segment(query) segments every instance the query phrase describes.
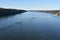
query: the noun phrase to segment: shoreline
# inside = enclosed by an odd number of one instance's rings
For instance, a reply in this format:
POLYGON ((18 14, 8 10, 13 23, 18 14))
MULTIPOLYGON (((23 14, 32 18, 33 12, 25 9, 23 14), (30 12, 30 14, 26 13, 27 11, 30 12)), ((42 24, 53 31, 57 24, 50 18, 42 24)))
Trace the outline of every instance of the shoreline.
POLYGON ((8 16, 18 14, 20 14, 28 11, 24 10, 23 10, 11 9, 0 8, 0 17, 8 16))
POLYGON ((60 10, 29 10, 29 12, 42 12, 46 13, 57 14, 55 15, 60 16, 60 10))

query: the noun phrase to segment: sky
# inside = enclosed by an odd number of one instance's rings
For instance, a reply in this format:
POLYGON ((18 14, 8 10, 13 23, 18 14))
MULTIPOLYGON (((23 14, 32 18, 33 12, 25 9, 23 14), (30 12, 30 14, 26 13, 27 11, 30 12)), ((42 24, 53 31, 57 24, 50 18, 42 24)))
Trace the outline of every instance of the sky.
POLYGON ((58 9, 59 11, 60 7, 60 0, 0 0, 0 7, 5 8, 12 8, 19 9, 32 10, 54 10, 58 9))

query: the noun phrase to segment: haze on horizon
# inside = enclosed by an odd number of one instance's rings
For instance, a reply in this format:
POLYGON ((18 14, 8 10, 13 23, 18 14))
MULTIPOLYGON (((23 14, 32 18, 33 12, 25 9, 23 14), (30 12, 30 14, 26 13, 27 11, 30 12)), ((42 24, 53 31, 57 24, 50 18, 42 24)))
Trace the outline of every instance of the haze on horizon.
POLYGON ((19 9, 32 10, 57 10, 55 9, 60 10, 60 6, 59 3, 60 5, 60 0, 0 0, 0 8, 12 8, 19 9))

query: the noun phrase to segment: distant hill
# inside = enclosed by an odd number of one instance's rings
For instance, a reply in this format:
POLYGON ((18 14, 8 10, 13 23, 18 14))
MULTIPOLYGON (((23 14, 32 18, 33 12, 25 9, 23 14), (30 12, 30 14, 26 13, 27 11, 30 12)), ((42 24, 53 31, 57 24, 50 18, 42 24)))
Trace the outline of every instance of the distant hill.
POLYGON ((26 12, 26 10, 23 10, 11 9, 0 8, 0 17, 5 16, 15 15, 16 14, 26 12))

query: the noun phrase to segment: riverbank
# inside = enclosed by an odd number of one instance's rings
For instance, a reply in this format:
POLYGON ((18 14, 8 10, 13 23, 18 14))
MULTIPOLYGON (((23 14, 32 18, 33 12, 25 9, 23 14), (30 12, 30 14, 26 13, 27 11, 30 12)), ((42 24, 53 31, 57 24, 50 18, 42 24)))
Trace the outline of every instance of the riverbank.
POLYGON ((0 17, 7 16, 18 14, 25 12, 28 12, 25 10, 23 10, 11 9, 0 8, 0 17))
POLYGON ((56 15, 60 16, 60 10, 28 10, 31 12, 44 12, 54 14, 58 14, 56 15))
POLYGON ((60 16, 60 10, 44 10, 46 11, 41 11, 39 12, 44 12, 48 13, 55 14, 58 16, 60 16))

